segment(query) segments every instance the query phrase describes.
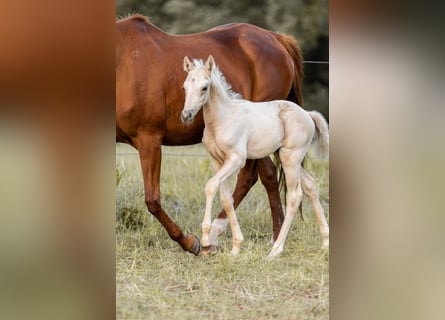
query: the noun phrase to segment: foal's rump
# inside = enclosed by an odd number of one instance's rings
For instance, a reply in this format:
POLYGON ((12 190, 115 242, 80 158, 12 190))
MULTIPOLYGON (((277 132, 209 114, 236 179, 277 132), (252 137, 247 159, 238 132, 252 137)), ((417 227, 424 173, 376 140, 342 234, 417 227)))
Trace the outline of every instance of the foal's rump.
POLYGON ((306 111, 297 104, 287 101, 278 101, 280 111, 279 115, 284 129, 284 139, 282 142, 282 147, 292 148, 296 146, 304 146, 305 148, 309 148, 311 144, 315 147, 316 156, 322 159, 327 157, 329 150, 329 133, 327 121, 325 119, 322 114, 316 111, 306 111))

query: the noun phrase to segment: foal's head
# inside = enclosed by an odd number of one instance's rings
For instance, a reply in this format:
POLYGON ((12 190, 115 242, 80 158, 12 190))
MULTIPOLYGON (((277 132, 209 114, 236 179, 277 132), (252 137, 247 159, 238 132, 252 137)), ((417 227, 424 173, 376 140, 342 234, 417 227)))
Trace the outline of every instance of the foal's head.
POLYGON ((184 59, 184 70, 189 73, 183 85, 185 92, 185 104, 181 116, 181 120, 184 122, 191 122, 200 109, 207 103, 210 97, 210 87, 212 70, 215 66, 214 58, 210 55, 204 66, 201 62, 195 60, 195 63, 190 61, 187 56, 184 59))

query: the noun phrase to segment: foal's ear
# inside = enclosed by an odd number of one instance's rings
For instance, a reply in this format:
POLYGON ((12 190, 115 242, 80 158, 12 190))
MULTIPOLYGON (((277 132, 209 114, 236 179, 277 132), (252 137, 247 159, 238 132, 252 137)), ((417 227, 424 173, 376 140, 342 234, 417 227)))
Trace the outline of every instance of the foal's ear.
POLYGON ((213 56, 211 55, 210 54, 205 65, 205 69, 206 68, 208 72, 211 72, 214 66, 215 66, 215 62, 213 56))
POLYGON ((184 71, 188 72, 193 69, 193 64, 186 55, 184 58, 183 65, 184 71))

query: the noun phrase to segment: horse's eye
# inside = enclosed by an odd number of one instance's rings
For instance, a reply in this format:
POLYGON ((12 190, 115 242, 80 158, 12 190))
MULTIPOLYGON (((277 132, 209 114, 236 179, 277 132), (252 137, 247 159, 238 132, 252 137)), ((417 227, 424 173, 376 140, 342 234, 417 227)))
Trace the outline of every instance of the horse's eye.
POLYGON ((207 84, 206 87, 205 85, 202 89, 202 91, 206 91, 208 88, 207 84))

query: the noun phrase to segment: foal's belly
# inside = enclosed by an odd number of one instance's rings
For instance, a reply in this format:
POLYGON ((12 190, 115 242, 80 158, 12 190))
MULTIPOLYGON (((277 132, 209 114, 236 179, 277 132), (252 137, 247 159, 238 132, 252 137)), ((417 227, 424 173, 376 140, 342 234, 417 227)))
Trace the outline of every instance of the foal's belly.
POLYGON ((264 132, 265 133, 256 136, 252 136, 248 141, 247 148, 247 159, 256 159, 263 158, 269 155, 277 150, 281 147, 281 142, 283 137, 281 133, 279 132, 272 134, 264 132))

